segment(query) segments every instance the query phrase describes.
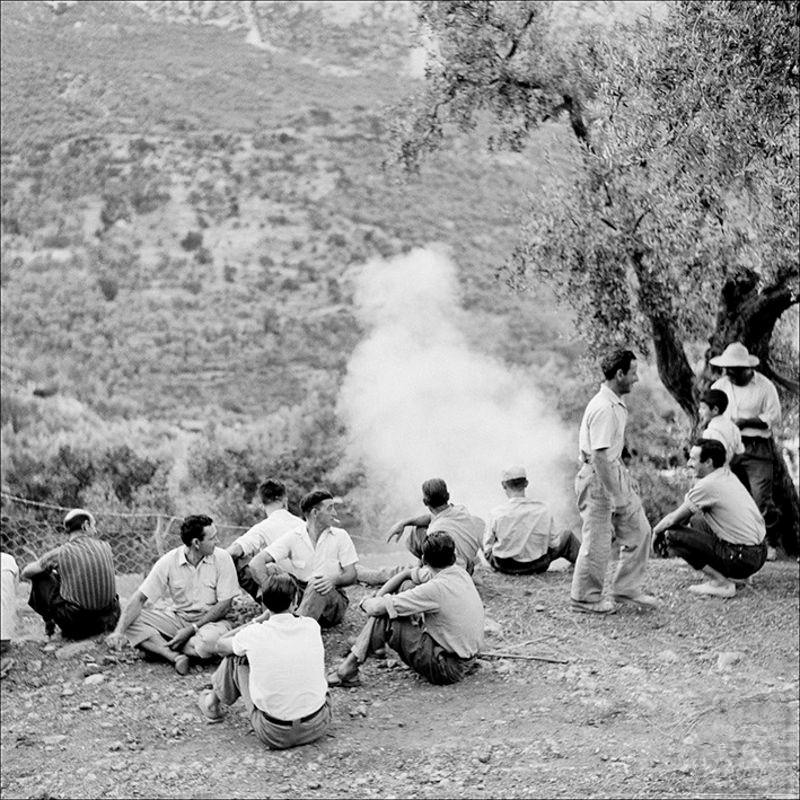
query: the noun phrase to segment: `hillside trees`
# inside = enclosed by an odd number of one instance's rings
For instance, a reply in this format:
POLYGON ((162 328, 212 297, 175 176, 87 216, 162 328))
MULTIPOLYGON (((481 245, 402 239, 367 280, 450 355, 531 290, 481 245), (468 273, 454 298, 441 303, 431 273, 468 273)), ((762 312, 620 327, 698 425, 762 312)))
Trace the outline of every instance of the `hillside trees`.
MULTIPOLYGON (((569 120, 575 169, 534 204, 505 272, 510 283, 520 288, 544 279, 577 313, 583 337, 595 353, 612 343, 631 342, 646 355, 653 354, 663 384, 695 425, 699 390, 708 384, 711 372, 694 373, 685 346, 707 338, 706 360, 737 339, 760 358, 762 371, 787 391, 797 394, 796 359, 779 365, 772 334, 783 313, 798 304, 798 57, 800 6, 797 2, 683 2, 666 4, 662 18, 642 17, 637 23, 602 32, 588 21, 574 26, 567 37, 559 30, 553 4, 478 2, 418 2, 418 15, 438 49, 429 62, 425 91, 410 108, 397 152, 405 167, 414 169, 423 155, 441 145, 449 126, 468 131, 487 116, 494 124, 488 146, 523 150, 535 128, 560 115, 569 120)), ((797 540, 797 496, 794 492, 787 508, 797 540)))

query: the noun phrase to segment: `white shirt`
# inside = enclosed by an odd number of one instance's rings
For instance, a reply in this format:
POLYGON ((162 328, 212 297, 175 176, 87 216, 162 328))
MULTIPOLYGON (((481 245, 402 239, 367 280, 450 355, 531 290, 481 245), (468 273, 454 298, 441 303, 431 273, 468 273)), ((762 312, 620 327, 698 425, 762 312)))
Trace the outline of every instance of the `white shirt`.
POLYGON ((291 573, 300 580, 306 582, 313 576, 338 577, 344 568, 358 562, 358 557, 352 541, 345 529, 330 527, 320 533, 315 547, 310 538, 306 524, 302 522, 300 526, 282 536, 266 548, 266 552, 277 562, 287 558, 291 563, 291 573))
POLYGON ((16 606, 16 591, 19 574, 18 566, 14 558, 11 554, 3 552, 0 556, 0 598, 1 602, 0 609, 0 640, 13 640, 16 634, 17 611, 16 606))
POLYGON ((781 408, 777 391, 773 383, 759 372, 754 372, 752 380, 746 386, 739 386, 733 383, 728 376, 723 376, 712 384, 711 388, 724 391, 729 401, 724 417, 731 420, 738 418, 758 418, 767 423, 768 428, 741 428, 741 435, 747 437, 755 437, 770 438, 774 429, 779 425, 781 418, 781 408))
POLYGON ((303 520, 282 507, 273 511, 263 520, 252 527, 235 540, 233 544, 239 544, 242 548, 244 555, 250 557, 271 544, 284 534, 303 524, 303 520))
POLYGON ((702 434, 702 438, 717 440, 723 444, 726 450, 726 464, 728 464, 733 456, 743 453, 745 449, 742 441, 740 429, 729 419, 723 416, 718 416, 711 419, 702 434))
POLYGON ((215 547, 212 555, 204 556, 195 567, 186 559, 185 546, 181 545, 160 557, 138 590, 152 602, 167 594, 171 596, 175 611, 189 617, 199 617, 217 603, 236 597, 239 593, 239 585, 233 560, 226 550, 215 547))
POLYGON ((542 502, 531 498, 521 497, 512 497, 491 512, 485 534, 484 546, 491 549, 494 556, 500 558, 511 558, 523 562, 534 561, 547 553, 549 547, 553 547, 559 542, 552 516, 547 506, 542 502))
POLYGON ((325 677, 324 650, 319 623, 309 617, 298 617, 286 612, 272 615, 268 620, 245 627, 233 636, 232 647, 235 655, 247 655, 249 666, 249 689, 254 706, 272 716, 285 721, 299 719, 318 710, 324 703, 328 686, 325 677))
POLYGON ((581 422, 579 433, 579 444, 581 461, 589 461, 595 450, 606 449, 608 461, 619 460, 624 446, 624 438, 628 412, 624 400, 603 383, 598 392, 588 403, 581 422))

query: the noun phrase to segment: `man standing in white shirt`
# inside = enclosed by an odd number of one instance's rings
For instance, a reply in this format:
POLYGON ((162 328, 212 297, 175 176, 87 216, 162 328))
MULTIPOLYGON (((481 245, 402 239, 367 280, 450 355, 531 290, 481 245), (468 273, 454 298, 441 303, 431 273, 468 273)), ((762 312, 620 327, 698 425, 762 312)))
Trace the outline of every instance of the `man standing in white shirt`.
POLYGON ((296 598, 296 585, 290 574, 269 575, 263 589, 263 601, 270 615, 266 620, 257 619, 223 635, 216 644, 216 652, 225 657, 212 678, 212 689, 199 699, 200 710, 211 723, 224 719, 221 705, 229 706, 242 696, 254 733, 269 749, 284 749, 313 742, 325 735, 332 723, 325 676, 324 649, 319 625, 315 620, 292 613, 296 598))
POLYGON ((735 581, 746 579, 762 567, 766 559, 765 528, 763 519, 753 499, 741 483, 725 465, 725 451, 721 441, 701 439, 691 448, 689 464, 694 470, 697 478, 696 484, 686 495, 682 505, 662 519, 654 528, 654 534, 665 533, 669 552, 674 556, 682 558, 696 570, 704 572, 710 578, 706 582, 689 587, 689 591, 701 595, 729 598, 736 594, 735 581))
MULTIPOLYGON (((303 520, 288 511, 288 499, 285 485, 281 481, 271 478, 266 480, 258 487, 258 491, 265 519, 253 526, 231 544, 227 549, 234 561, 240 586, 256 600, 261 588, 253 577, 249 569, 249 564, 253 556, 274 542, 284 534, 303 524, 303 520)), ((278 565, 286 568, 286 564, 278 565)))
POLYGON ((619 562, 614 575, 612 589, 615 600, 627 601, 644 608, 656 607, 658 600, 642 591, 650 548, 650 527, 645 516, 640 499, 632 487, 630 475, 622 460, 628 411, 623 398, 638 380, 637 363, 632 350, 616 349, 600 362, 605 381, 586 407, 579 430, 579 444, 582 466, 576 478, 575 487, 582 524, 582 542, 574 570, 571 591, 571 607, 573 611, 606 614, 616 612, 618 604, 603 597, 606 569, 611 553, 612 537, 616 537, 620 547, 619 562))
POLYGON ((250 563, 251 574, 263 590, 269 575, 287 571, 296 579, 302 597, 296 613, 316 619, 324 629, 342 622, 349 600, 342 588, 356 582, 357 553, 348 533, 343 528, 333 527, 338 521, 333 496, 325 490, 315 490, 303 497, 299 506, 306 521, 282 536, 254 557, 250 563), (285 558, 290 563, 289 570, 283 570, 278 564, 285 558))
POLYGON ((528 483, 525 467, 515 466, 503 471, 501 485, 508 498, 506 502, 491 511, 484 539, 484 554, 492 569, 509 574, 532 574, 545 572, 556 558, 564 558, 575 564, 581 543, 569 530, 557 533, 552 515, 545 503, 525 496, 528 483))
POLYGON ((725 369, 725 375, 713 383, 711 388, 724 391, 729 402, 725 415, 740 429, 744 450, 737 462, 746 474, 751 494, 764 518, 767 529, 767 539, 771 551, 768 558, 773 559, 779 514, 772 497, 773 481, 773 432, 781 421, 781 408, 777 391, 773 383, 765 376, 753 369, 759 362, 759 358, 750 354, 743 344, 735 342, 728 345, 720 356, 709 359, 709 364, 725 369))

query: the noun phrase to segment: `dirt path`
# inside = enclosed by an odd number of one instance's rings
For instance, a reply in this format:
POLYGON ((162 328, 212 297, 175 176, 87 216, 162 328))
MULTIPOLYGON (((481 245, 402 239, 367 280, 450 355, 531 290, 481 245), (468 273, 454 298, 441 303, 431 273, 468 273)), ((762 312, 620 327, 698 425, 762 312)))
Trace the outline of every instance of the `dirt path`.
MULTIPOLYGON (((2 682, 2 797, 694 797, 798 797, 798 565, 790 562, 770 563, 738 597, 730 601, 698 599, 684 590, 695 577, 676 561, 653 562, 650 587, 665 603, 653 614, 627 610, 606 620, 573 615, 566 606, 570 573, 519 579, 484 573, 482 592, 491 622, 485 649, 505 650, 512 645, 535 640, 517 651, 567 657, 568 664, 515 660, 481 660, 479 668, 459 686, 432 687, 401 666, 373 659, 364 667, 362 688, 333 691, 336 723, 332 735, 320 743, 280 754, 266 751, 251 734, 237 704, 221 725, 207 725, 195 710, 195 697, 209 682, 211 670, 198 668, 182 680, 164 665, 143 662, 130 650, 116 657, 92 641, 81 654, 62 660, 45 640, 23 642, 16 651, 14 668, 2 682)), ((333 665, 363 619, 353 603, 343 628, 325 635, 328 662, 333 665)), ((349 591, 355 602, 365 591, 357 586, 349 591)), ((26 616, 27 627, 40 624, 26 616)))

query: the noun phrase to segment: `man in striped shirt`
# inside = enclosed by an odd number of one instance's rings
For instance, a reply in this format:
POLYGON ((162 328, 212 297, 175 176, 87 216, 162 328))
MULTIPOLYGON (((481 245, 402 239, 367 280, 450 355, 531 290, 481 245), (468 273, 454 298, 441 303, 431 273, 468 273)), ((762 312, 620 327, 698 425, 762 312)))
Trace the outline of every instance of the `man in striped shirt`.
POLYGON ((120 606, 116 589, 112 548, 108 543, 98 539, 95 520, 91 513, 83 509, 74 509, 65 514, 64 525, 69 537, 66 542, 25 567, 20 574, 21 579, 32 583, 29 605, 45 620, 45 630, 48 636, 54 634, 56 624, 65 638, 76 639, 87 638, 113 629, 120 615, 120 606))

